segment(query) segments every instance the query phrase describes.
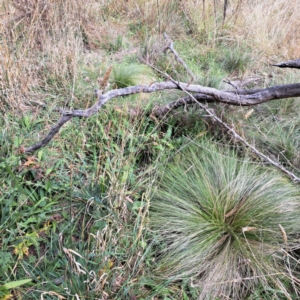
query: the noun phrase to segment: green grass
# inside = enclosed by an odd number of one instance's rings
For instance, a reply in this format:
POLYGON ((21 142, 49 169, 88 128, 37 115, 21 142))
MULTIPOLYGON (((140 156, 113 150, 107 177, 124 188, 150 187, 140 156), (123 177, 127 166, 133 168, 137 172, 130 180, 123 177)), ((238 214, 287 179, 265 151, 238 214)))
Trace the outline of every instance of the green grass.
POLYGON ((234 72, 239 72, 244 73, 249 66, 251 61, 251 54, 245 47, 241 47, 237 46, 233 48, 232 48, 228 46, 224 45, 224 51, 221 51, 221 56, 220 54, 219 62, 226 72, 230 74, 234 72))
POLYGON ((220 149, 209 142, 188 147, 162 168, 160 172, 160 184, 153 196, 150 209, 150 226, 159 235, 158 243, 163 245, 157 267, 157 276, 171 280, 191 280, 193 286, 199 290, 201 299, 216 299, 221 295, 235 299, 243 299, 252 294, 259 285, 265 290, 285 287, 286 292, 281 291, 281 297, 298 292, 292 289, 293 279, 289 276, 295 271, 295 266, 289 266, 289 273, 285 266, 286 258, 282 250, 294 246, 294 236, 300 225, 297 217, 300 209, 300 198, 299 189, 277 172, 252 163, 246 157, 240 157, 228 149, 220 149), (283 239, 279 224, 283 227, 287 235, 287 242, 283 239))
MULTIPOLYGON (((124 104, 129 98, 114 99, 98 114, 88 119, 74 119, 66 125, 49 145, 31 156, 19 154, 18 150, 23 145, 28 146, 36 141, 38 133, 45 132, 53 125, 55 115, 53 111, 54 103, 46 111, 37 111, 35 116, 29 113, 19 117, 7 115, 0 123, 0 170, 2 175, 0 181, 0 231, 1 235, 0 248, 1 285, 29 278, 32 282, 12 289, 13 296, 25 299, 53 298, 49 291, 68 298, 84 297, 91 299, 106 297, 114 299, 196 299, 205 295, 217 296, 211 291, 220 291, 235 298, 253 293, 252 299, 285 298, 287 294, 296 298, 297 291, 288 271, 296 273, 294 251, 288 252, 286 257, 277 249, 285 247, 278 224, 282 225, 289 236, 287 241, 297 248, 295 236, 299 227, 296 209, 289 218, 276 213, 280 207, 285 208, 295 204, 297 189, 276 173, 236 155, 224 147, 201 146, 191 157, 184 153, 174 157, 175 153, 185 147, 186 138, 209 136, 199 112, 194 107, 177 111, 160 122, 147 117, 152 105, 143 106, 145 113, 132 118, 129 112, 133 106, 124 104), (172 196, 159 202, 151 198, 159 183, 170 180, 168 168, 179 177, 170 192, 182 194, 174 199, 182 204, 175 211, 172 196), (187 213, 186 205, 199 211, 200 205, 189 202, 189 193, 203 193, 205 189, 210 211, 206 217, 202 214, 200 219, 187 213), (243 281, 243 288, 237 281, 213 287, 200 285, 199 280, 212 283, 225 281, 229 278, 235 279, 237 274, 251 279, 243 281), (176 226, 187 224, 190 226, 183 242, 176 226), (199 223, 209 231, 198 244, 199 223), (238 207, 233 217, 224 218, 224 213, 238 207), (241 207, 237 204, 244 197, 250 200, 241 207), (186 178, 181 175, 195 170, 199 170, 186 178), (240 263, 249 261, 255 266, 244 264, 241 272, 240 263), (171 212, 178 215, 168 222, 171 212), (283 276, 266 276, 271 273, 279 273, 283 276), (204 181, 199 187, 193 180, 204 181), (205 271, 200 275, 198 265, 205 271), (164 170, 167 159, 171 163, 164 170), (198 255, 204 248, 205 256, 198 255), (159 222, 165 226, 158 230, 159 222), (227 239, 226 230, 232 234, 227 239), (209 154, 202 147, 211 149, 209 154), (249 193, 259 194, 257 198, 249 193), (281 196, 276 201, 275 194, 281 196), (196 166, 187 171, 192 164, 196 166), (240 229, 249 227, 250 231, 240 229)), ((265 136, 270 139, 270 132, 265 124, 272 124, 267 115, 283 119, 289 114, 295 123, 297 102, 290 100, 280 105, 276 102, 260 107, 249 120, 245 129, 254 132, 250 119, 266 130, 265 136)), ((143 83, 144 77, 152 72, 138 64, 114 66, 115 73, 110 82, 118 88, 143 83)), ((273 145, 283 140, 283 147, 291 146, 291 155, 281 162, 296 164, 293 157, 297 151, 297 131, 292 123, 277 122, 273 145)), ((224 74, 213 59, 199 72, 220 76, 224 74)), ((151 96, 146 102, 160 101, 165 102, 178 97, 178 93, 151 96)), ((89 82, 85 83, 78 77, 79 83, 75 83, 75 92, 79 95, 86 95, 89 82)), ((81 69, 82 77, 97 78, 98 66, 81 69)), ((267 140, 261 141, 256 137, 257 145, 270 150, 267 140)), ((272 155, 280 155, 282 148, 272 147, 272 155)), ((210 77, 204 77, 204 85, 209 85, 210 77)), ((75 99, 74 105, 88 105, 75 99)), ((62 95, 58 102, 64 102, 66 98, 62 95)), ((243 115, 239 113, 233 115, 237 119, 243 115)), ((218 82, 213 81, 211 86, 217 86, 218 82)), ((94 101, 90 96, 85 102, 94 101)))
POLYGON ((299 130, 300 128, 298 112, 299 106, 299 102, 296 98, 292 98, 279 101, 274 101, 254 108, 254 112, 248 120, 242 121, 243 125, 242 126, 247 139, 253 141, 258 148, 273 159, 284 165, 293 172, 299 175, 300 160, 299 145, 300 139, 299 130))
MULTIPOLYGON (((5 128, 3 119, 1 126, 0 152, 1 190, 0 197, 1 267, 0 282, 5 283, 27 278, 34 280, 28 286, 15 288, 14 293, 23 299, 39 299, 42 292, 47 300, 52 298, 46 293, 52 291, 67 298, 76 295, 90 299, 101 297, 109 297, 115 299, 129 299, 135 296, 139 299, 145 299, 152 294, 170 294, 171 292, 151 284, 151 275, 153 251, 151 243, 146 243, 151 234, 146 231, 151 188, 154 184, 156 160, 175 150, 176 141, 171 139, 171 130, 164 132, 164 128, 157 125, 145 115, 134 119, 129 116, 124 107, 124 112, 117 112, 113 110, 104 110, 98 115, 86 120, 75 119, 62 129, 60 133, 48 146, 31 156, 17 154, 21 145, 28 145, 34 142, 33 137, 27 132, 41 131, 41 124, 28 116, 15 119, 9 117, 4 121, 14 125, 5 128)), ((48 118, 46 113, 40 117, 48 118)))

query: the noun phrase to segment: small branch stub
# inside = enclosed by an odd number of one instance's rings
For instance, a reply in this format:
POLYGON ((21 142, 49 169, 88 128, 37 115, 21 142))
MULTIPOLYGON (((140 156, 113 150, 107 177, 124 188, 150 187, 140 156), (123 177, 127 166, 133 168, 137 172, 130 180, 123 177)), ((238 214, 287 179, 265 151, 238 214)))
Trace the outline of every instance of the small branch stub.
POLYGON ((291 60, 275 64, 273 65, 281 68, 295 68, 300 69, 300 59, 296 59, 298 60, 291 60))

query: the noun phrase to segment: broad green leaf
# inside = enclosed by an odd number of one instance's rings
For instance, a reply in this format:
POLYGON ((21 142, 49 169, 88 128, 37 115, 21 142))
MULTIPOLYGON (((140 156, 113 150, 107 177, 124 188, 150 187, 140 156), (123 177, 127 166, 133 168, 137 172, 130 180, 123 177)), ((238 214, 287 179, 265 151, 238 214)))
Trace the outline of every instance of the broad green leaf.
POLYGON ((24 280, 20 280, 7 283, 2 286, 6 289, 10 289, 18 287, 32 281, 32 279, 22 279, 24 280))

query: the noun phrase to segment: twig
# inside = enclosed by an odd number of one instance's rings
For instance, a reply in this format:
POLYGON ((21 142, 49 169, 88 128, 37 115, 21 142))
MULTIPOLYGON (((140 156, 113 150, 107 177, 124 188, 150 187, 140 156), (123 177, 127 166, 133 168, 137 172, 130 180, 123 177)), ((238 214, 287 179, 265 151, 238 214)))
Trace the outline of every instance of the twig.
POLYGON ((228 0, 224 0, 223 16, 222 26, 223 25, 224 27, 225 20, 226 18, 226 14, 228 6, 228 0))
POLYGON ((227 78, 223 80, 223 82, 229 85, 230 85, 237 90, 239 88, 231 82, 228 78, 227 78))

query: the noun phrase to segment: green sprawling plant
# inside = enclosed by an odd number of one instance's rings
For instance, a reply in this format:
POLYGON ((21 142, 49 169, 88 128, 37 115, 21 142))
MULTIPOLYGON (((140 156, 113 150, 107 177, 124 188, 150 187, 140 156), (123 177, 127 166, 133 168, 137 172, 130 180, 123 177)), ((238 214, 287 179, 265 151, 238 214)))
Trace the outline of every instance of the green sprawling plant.
POLYGON ((243 158, 240 160, 236 153, 228 149, 221 151, 217 146, 207 143, 197 146, 191 146, 175 157, 173 161, 168 163, 162 171, 160 184, 152 199, 150 218, 152 228, 159 233, 159 243, 164 245, 160 255, 160 262, 158 270, 165 278, 174 280, 191 278, 192 286, 197 286, 201 299, 230 299, 244 299, 254 291, 256 287, 263 286, 265 296, 268 290, 281 289, 281 295, 285 300, 292 286, 291 274, 295 271, 291 265, 285 265, 285 255, 293 242, 293 237, 300 225, 299 214, 300 195, 299 189, 273 170, 266 169, 243 158))
MULTIPOLYGON (((25 115, 19 118, 6 117, 0 120, 0 292, 0 298, 11 294, 17 299, 37 299, 70 298, 105 299, 145 299, 151 293, 167 293, 162 289, 150 284, 152 249, 146 242, 149 234, 146 230, 150 193, 154 180, 149 180, 149 173, 153 173, 157 159, 170 154, 180 141, 172 137, 172 126, 159 127, 155 122, 143 115, 131 118, 124 105, 124 110, 104 109, 97 116, 84 120, 77 119, 61 130, 58 140, 51 142, 51 149, 44 148, 31 155, 19 154, 22 145, 29 142, 28 131, 41 130, 39 120, 25 115), (32 279, 32 284, 23 286, 9 285, 24 279, 32 279)), ((47 119, 46 113, 40 113, 47 119)))
POLYGON ((0 300, 5 300, 10 299, 13 297, 12 294, 10 294, 9 290, 20 286, 30 282, 33 281, 30 279, 24 279, 26 280, 22 280, 9 282, 3 285, 0 285, 0 300))

